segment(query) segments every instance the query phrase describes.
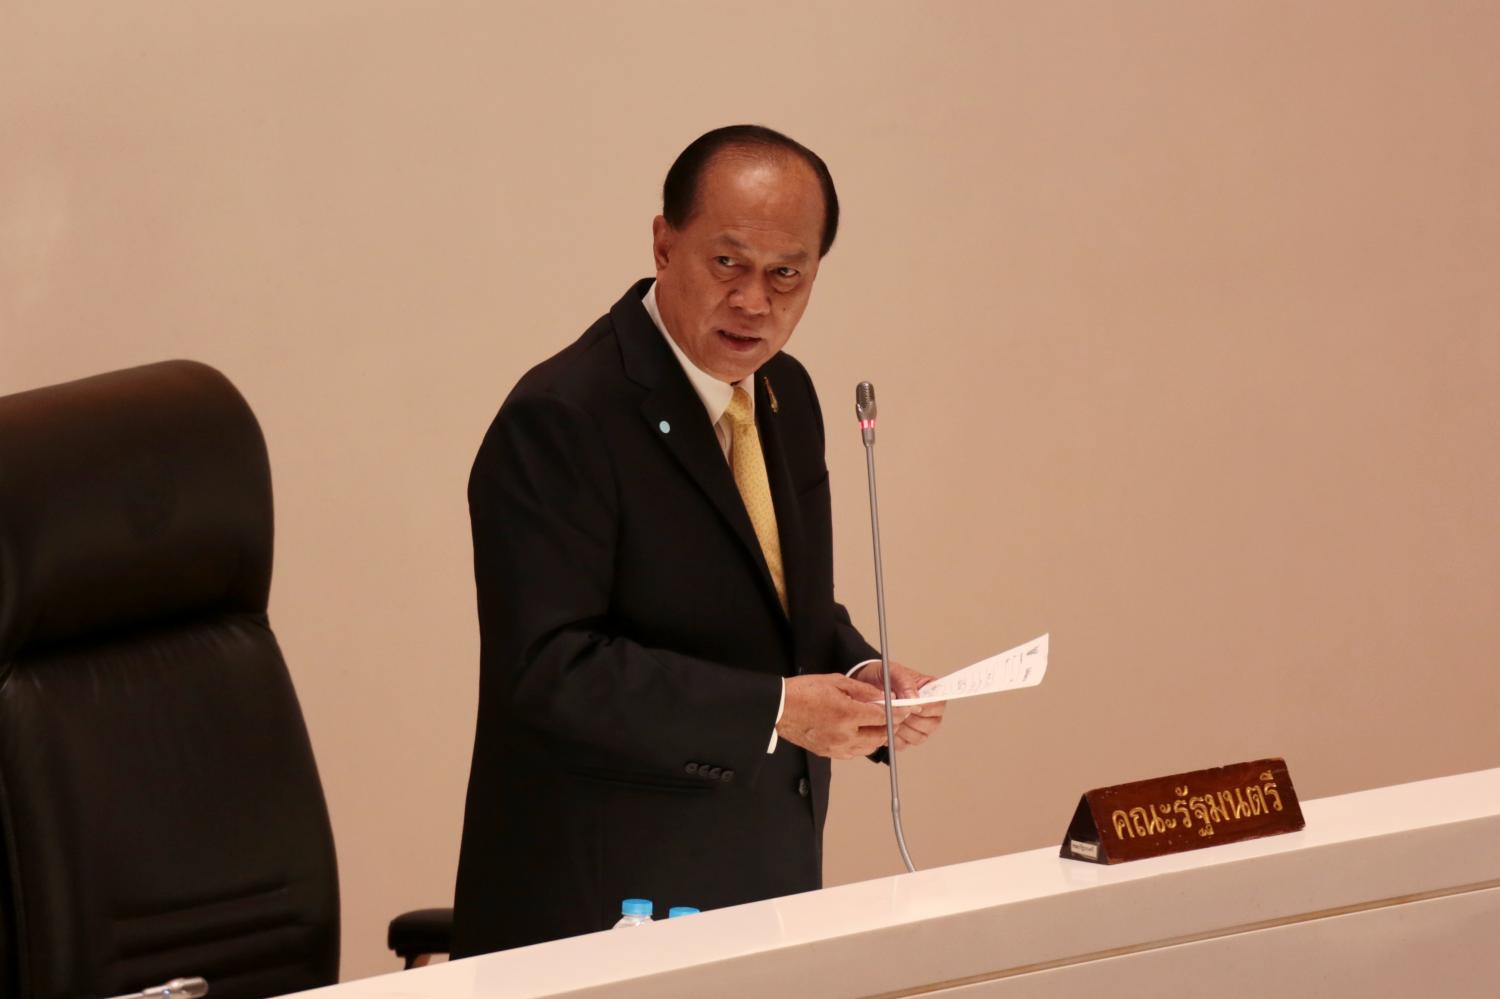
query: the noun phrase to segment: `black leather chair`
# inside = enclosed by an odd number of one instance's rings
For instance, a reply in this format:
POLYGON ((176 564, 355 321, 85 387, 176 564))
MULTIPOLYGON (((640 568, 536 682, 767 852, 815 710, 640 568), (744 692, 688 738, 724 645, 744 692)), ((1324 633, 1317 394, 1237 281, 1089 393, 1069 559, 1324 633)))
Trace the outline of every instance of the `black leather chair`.
POLYGON ((338 975, 339 913, 335 855, 324 798, 300 708, 266 613, 272 566, 272 498, 266 449, 253 413, 226 378, 201 364, 171 361, 0 398, 0 994, 18 999, 80 999, 128 992, 178 976, 204 975, 215 999, 268 996, 333 983, 338 975))

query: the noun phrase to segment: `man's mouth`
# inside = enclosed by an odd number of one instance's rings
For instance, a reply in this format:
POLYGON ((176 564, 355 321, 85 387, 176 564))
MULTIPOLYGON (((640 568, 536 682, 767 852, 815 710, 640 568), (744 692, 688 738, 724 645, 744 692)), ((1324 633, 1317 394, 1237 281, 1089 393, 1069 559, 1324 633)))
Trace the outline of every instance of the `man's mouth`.
POLYGON ((724 329, 718 329, 718 335, 731 349, 740 350, 751 350, 761 342, 761 338, 746 334, 735 333, 724 329))

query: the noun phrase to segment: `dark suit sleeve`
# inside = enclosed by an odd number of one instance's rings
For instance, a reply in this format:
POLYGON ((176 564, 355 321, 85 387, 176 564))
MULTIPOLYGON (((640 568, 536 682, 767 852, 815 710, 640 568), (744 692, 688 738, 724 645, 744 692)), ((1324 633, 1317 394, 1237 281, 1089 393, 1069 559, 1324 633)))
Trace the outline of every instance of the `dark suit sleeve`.
POLYGON ((831 671, 847 672, 860 663, 868 660, 880 658, 880 652, 868 643, 850 621, 848 611, 841 603, 835 603, 834 608, 835 615, 834 628, 835 658, 831 671))
POLYGON ((682 777, 686 763, 698 761, 741 771, 747 779, 764 759, 781 692, 780 678, 643 645, 608 629, 619 521, 615 473, 600 430, 581 408, 548 393, 513 394, 496 418, 476 459, 469 485, 486 700, 499 699, 508 723, 528 726, 579 759, 650 775, 682 777))

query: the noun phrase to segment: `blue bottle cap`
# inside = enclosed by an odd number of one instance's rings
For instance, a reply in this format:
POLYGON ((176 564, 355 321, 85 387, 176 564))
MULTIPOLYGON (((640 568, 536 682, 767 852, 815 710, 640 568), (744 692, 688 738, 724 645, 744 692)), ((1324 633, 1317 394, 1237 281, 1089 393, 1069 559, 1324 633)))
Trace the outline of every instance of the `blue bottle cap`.
POLYGON ((696 914, 700 912, 698 908, 687 906, 670 907, 669 914, 669 919, 696 914))
POLYGON ((651 900, 635 898, 622 900, 621 907, 621 915, 634 916, 643 916, 650 917, 653 913, 653 904, 651 900))

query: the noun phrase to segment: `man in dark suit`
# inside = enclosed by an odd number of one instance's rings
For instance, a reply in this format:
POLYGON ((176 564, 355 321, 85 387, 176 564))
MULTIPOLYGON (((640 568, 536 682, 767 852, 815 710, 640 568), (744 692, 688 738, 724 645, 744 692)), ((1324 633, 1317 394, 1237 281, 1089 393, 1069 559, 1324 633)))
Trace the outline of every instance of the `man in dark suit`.
MULTIPOLYGON (((480 705, 455 903, 454 954, 462 956, 607 928, 625 896, 708 909, 818 888, 831 758, 872 754, 886 742, 879 658, 834 599, 829 495, 822 415, 808 374, 783 348, 800 318, 839 219, 836 193, 823 160, 782 134, 750 125, 712 131, 685 149, 666 177, 663 214, 652 223, 657 278, 637 283, 575 343, 526 374, 503 404, 478 453, 469 486, 482 647, 480 705)), ((940 706, 898 711, 897 749, 926 740, 942 719, 940 706)), ((909 695, 930 677, 892 663, 893 688, 909 695)))

